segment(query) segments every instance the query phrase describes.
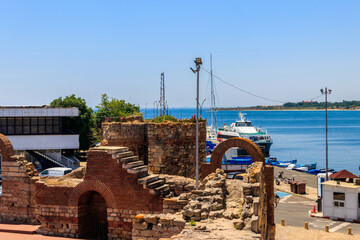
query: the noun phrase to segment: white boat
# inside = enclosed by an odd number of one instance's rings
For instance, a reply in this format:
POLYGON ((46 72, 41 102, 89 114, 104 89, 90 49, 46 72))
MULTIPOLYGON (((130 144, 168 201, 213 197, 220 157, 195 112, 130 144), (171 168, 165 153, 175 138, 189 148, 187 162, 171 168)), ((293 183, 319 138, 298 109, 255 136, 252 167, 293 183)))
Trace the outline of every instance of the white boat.
POLYGON ((252 141, 259 146, 262 150, 266 158, 270 156, 270 148, 273 142, 271 136, 267 134, 267 130, 252 125, 251 121, 245 119, 245 114, 239 112, 240 121, 239 119, 234 123, 232 123, 221 128, 219 128, 218 135, 218 139, 222 140, 231 139, 229 138, 239 137, 246 138, 252 141))

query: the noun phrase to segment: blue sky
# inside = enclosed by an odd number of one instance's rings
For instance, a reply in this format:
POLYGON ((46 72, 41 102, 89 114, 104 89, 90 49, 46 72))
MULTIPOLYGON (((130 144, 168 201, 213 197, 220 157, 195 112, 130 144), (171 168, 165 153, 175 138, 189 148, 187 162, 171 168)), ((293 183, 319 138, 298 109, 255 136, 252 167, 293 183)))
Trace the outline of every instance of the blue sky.
MULTIPOLYGON (((195 75, 189 69, 195 57, 202 57, 204 69, 210 69, 209 54, 213 54, 213 73, 242 89, 264 97, 285 102, 307 100, 320 95, 320 88, 327 86, 333 90, 330 101, 359 100, 360 76, 360 26, 359 1, 147 1, 35 1, 0 1, 0 80, 1 84, 0 105, 30 105, 47 104, 57 97, 75 94, 85 99, 90 107, 99 104, 101 93, 145 107, 152 107, 155 100, 159 99, 161 72, 165 72, 166 96, 169 107, 195 107, 196 83, 195 75)), ((219 106, 238 106, 271 105, 278 103, 249 96, 216 80, 217 101, 219 106)), ((201 75, 200 98, 208 97, 205 106, 210 104, 208 83, 209 75, 202 70, 201 75)))

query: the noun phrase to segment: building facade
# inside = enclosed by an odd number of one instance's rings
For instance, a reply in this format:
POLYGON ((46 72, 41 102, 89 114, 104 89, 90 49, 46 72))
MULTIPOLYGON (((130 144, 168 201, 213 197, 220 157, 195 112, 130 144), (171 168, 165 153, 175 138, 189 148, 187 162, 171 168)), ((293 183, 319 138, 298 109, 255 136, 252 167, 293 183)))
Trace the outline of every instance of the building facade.
POLYGON ((78 117, 79 113, 78 108, 55 108, 44 105, 42 106, 0 106, 0 133, 8 137, 12 144, 16 153, 25 156, 29 161, 33 162, 37 169, 41 169, 54 166, 59 166, 76 168, 79 163, 75 157, 70 156, 66 157, 61 154, 62 150, 69 149, 79 149, 79 134, 74 133, 62 127, 62 121, 64 117, 78 117))

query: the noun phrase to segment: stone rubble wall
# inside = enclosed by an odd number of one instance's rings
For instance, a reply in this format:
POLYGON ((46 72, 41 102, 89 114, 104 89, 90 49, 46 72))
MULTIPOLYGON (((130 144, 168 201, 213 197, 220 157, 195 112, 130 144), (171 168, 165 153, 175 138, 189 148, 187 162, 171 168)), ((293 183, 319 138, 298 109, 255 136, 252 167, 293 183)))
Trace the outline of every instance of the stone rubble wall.
POLYGON ((25 158, 21 156, 13 155, 8 158, 4 158, 2 164, 2 174, 3 178, 2 183, 2 196, 0 196, 0 222, 7 223, 27 223, 36 224, 40 222, 36 219, 35 208, 35 185, 36 177, 38 174, 32 163, 28 162, 25 158))
POLYGON ((181 215, 167 214, 161 214, 157 215, 149 214, 148 215, 138 214, 134 219, 132 235, 133 235, 133 240, 150 240, 164 238, 168 238, 181 232, 184 228, 186 223, 184 219, 182 219, 181 215))
POLYGON ((159 174, 159 179, 163 179, 165 183, 169 185, 171 196, 167 196, 170 197, 175 197, 181 195, 182 193, 186 193, 190 192, 195 189, 196 185, 196 183, 194 179, 184 177, 175 175, 161 174, 159 174))
MULTIPOLYGON (((177 175, 186 177, 195 178, 196 130, 196 126, 194 123, 182 122, 168 122, 158 123, 133 121, 135 122, 104 122, 102 126, 103 130, 103 138, 105 143, 110 146, 126 146, 148 164, 150 172, 157 174, 166 174, 177 175)), ((201 162, 205 162, 206 154, 206 122, 199 122, 199 166, 201 174, 201 162)))

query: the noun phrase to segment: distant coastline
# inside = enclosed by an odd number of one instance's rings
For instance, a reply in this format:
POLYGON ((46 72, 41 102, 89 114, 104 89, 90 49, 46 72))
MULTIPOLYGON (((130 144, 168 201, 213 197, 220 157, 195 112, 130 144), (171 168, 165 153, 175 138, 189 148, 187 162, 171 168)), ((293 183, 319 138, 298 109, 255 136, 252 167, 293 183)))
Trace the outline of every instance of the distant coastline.
MULTIPOLYGON (((269 109, 265 108, 252 108, 254 107, 248 108, 244 108, 242 107, 238 108, 234 108, 228 107, 230 108, 215 108, 216 111, 325 111, 325 109, 309 108, 273 108, 269 109)), ((360 108, 356 108, 346 109, 342 108, 336 109, 328 108, 328 111, 360 111, 360 108)))

